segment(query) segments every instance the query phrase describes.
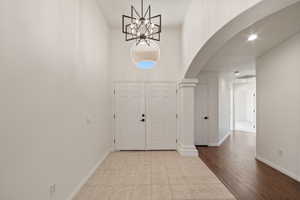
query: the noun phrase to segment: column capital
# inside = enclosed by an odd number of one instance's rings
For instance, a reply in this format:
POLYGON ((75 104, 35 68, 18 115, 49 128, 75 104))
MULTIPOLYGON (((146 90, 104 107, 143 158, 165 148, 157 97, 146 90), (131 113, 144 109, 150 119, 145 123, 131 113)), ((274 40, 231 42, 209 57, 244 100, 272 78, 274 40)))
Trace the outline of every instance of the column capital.
POLYGON ((198 79, 183 79, 179 81, 178 84, 179 88, 188 87, 196 87, 199 82, 198 79))

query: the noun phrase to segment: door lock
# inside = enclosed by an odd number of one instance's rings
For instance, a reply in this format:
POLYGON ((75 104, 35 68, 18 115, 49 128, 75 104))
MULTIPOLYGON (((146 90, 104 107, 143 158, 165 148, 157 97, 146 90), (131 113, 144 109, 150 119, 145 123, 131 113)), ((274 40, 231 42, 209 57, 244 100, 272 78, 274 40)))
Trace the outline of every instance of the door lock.
POLYGON ((204 119, 207 120, 209 119, 208 116, 205 116, 204 119))
POLYGON ((139 121, 144 122, 145 122, 145 114, 142 114, 142 119, 139 121))

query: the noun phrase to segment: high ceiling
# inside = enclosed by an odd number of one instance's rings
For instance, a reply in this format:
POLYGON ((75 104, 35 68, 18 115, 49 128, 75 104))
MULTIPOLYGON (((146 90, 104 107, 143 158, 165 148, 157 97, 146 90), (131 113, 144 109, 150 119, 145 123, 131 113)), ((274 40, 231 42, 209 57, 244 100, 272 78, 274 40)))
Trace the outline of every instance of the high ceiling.
POLYGON ((209 71, 233 72, 236 71, 253 70, 253 64, 258 57, 263 55, 269 51, 272 48, 283 42, 287 39, 300 32, 300 3, 297 3, 280 11, 256 23, 238 34, 229 41, 220 49, 219 49, 202 70, 209 71), (258 38, 256 41, 252 42, 247 41, 248 36, 253 33, 258 34, 258 38))
MULTIPOLYGON (((178 26, 182 24, 187 10, 191 0, 144 0, 145 5, 151 3, 153 15, 162 14, 162 20, 163 26, 178 26)), ((139 11, 140 9, 141 0, 98 0, 101 8, 106 18, 111 26, 116 28, 121 27, 121 17, 123 14, 130 15, 130 2, 134 2, 133 3, 139 11)))

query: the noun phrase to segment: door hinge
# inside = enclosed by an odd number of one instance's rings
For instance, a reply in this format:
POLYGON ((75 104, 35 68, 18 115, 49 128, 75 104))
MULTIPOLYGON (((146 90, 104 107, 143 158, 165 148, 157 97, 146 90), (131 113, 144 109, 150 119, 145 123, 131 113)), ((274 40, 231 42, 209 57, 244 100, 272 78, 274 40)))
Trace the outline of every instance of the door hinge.
POLYGON ((113 119, 116 119, 116 114, 113 114, 113 119))
POLYGON ((176 144, 178 144, 178 139, 176 139, 176 144))
POLYGON ((114 139, 113 141, 115 145, 116 141, 116 140, 114 139))
POLYGON ((178 114, 176 114, 176 118, 178 118, 178 114))
POLYGON ((113 92, 114 96, 116 92, 114 88, 113 92))
POLYGON ((178 89, 176 89, 176 95, 178 93, 178 89))

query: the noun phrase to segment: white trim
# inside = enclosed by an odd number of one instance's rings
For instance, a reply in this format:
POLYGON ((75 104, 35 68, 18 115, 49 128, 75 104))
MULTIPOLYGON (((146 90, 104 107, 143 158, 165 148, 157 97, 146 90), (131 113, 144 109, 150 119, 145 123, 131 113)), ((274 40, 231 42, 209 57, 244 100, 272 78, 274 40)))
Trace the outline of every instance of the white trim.
POLYGON ((211 147, 219 147, 219 143, 209 143, 208 146, 211 147))
POLYGON ((221 146, 224 142, 232 133, 233 132, 229 132, 219 141, 218 146, 221 146))
POLYGON ((118 81, 113 81, 113 84, 128 83, 170 83, 177 84, 177 81, 129 81, 123 80, 125 81, 120 80, 118 81))
POLYGON ((184 79, 178 82, 178 86, 179 88, 186 87, 196 87, 199 82, 198 79, 184 79))
POLYGON ((214 147, 218 147, 222 145, 225 141, 232 133, 231 131, 229 132, 217 143, 211 143, 207 146, 214 147))
POLYGON ((80 182, 74 189, 73 191, 66 200, 71 200, 77 195, 80 190, 85 184, 88 180, 94 173, 105 159, 109 154, 111 152, 111 148, 109 148, 109 149, 96 164, 89 172, 80 182))
POLYGON ((177 149, 178 153, 183 156, 194 157, 198 157, 198 152, 195 146, 185 146, 181 144, 178 144, 177 149))
POLYGON ((300 182, 300 177, 299 177, 295 174, 292 172, 288 171, 288 170, 281 167, 273 163, 272 162, 257 155, 256 155, 255 159, 256 157, 257 160, 262 162, 277 170, 293 179, 299 182, 300 182))

